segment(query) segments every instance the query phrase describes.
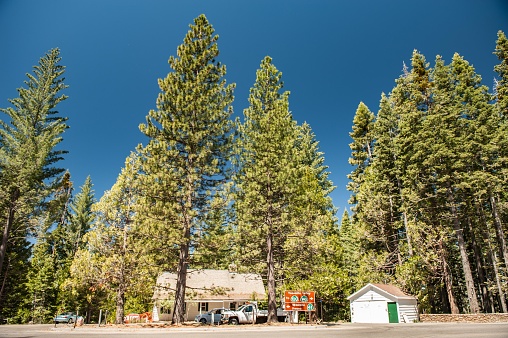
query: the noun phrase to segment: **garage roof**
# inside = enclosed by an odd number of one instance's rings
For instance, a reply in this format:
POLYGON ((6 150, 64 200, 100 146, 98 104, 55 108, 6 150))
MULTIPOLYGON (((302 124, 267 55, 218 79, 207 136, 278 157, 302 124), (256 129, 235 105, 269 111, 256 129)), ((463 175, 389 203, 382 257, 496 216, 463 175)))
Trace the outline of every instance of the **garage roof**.
POLYGON ((359 290, 348 297, 348 300, 354 300, 358 298, 365 293, 372 290, 386 297, 398 299, 416 299, 415 297, 404 293, 401 289, 396 286, 388 284, 376 284, 370 283, 365 286, 359 290))

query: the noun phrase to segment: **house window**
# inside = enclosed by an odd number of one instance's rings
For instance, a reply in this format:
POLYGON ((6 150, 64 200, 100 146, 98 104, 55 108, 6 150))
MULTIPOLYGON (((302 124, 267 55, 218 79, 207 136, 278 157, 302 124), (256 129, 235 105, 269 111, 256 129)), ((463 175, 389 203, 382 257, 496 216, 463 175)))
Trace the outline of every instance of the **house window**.
POLYGON ((233 311, 235 311, 237 306, 237 303, 235 302, 231 302, 230 305, 230 309, 233 311))
POLYGON ((208 303, 206 302, 199 302, 198 305, 199 311, 202 312, 207 312, 208 310, 208 303))

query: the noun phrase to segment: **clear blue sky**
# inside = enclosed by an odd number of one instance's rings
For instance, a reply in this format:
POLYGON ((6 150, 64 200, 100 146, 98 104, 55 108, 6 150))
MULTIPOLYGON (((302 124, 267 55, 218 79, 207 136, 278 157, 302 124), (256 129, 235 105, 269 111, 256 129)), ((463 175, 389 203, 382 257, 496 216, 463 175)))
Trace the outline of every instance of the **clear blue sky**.
POLYGON ((219 36, 220 61, 227 66, 226 80, 237 84, 234 106, 235 114, 241 115, 247 104, 248 93, 255 80, 255 73, 265 55, 271 56, 276 67, 282 72, 286 90, 290 91, 290 108, 299 123, 308 122, 317 136, 336 189, 332 196, 341 216, 350 195, 345 188, 351 167, 348 163, 350 137, 353 117, 359 102, 363 101, 372 111, 377 112, 381 92, 391 92, 395 80, 401 73, 403 62, 409 65, 414 48, 423 53, 432 66, 436 55, 442 55, 447 63, 456 51, 474 65, 488 87, 492 88, 496 58, 493 54, 497 31, 502 30, 508 34, 508 0, 432 0, 422 1, 400 0, 305 0, 258 0, 254 1, 226 0, 137 0, 55 0, 47 1, 25 0, 0 0, 0 107, 9 106, 7 99, 17 97, 16 88, 22 86, 28 72, 49 49, 57 47, 61 49, 62 65, 66 66, 67 100, 58 107, 61 115, 69 117, 69 127, 60 146, 70 152, 60 165, 69 169, 77 192, 88 174, 92 178, 97 199, 113 185, 126 157, 144 139, 138 128, 150 109, 154 109, 158 92, 157 79, 165 77, 170 70, 167 60, 175 54, 195 16, 205 14, 219 36))

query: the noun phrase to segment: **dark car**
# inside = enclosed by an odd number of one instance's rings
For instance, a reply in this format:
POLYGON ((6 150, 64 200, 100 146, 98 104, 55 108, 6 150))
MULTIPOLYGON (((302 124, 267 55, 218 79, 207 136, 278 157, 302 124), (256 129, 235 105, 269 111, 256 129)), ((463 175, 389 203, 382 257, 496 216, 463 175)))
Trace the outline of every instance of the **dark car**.
POLYGON ((54 319, 55 324, 58 323, 72 323, 77 320, 77 316, 75 313, 71 312, 66 312, 56 316, 54 319))

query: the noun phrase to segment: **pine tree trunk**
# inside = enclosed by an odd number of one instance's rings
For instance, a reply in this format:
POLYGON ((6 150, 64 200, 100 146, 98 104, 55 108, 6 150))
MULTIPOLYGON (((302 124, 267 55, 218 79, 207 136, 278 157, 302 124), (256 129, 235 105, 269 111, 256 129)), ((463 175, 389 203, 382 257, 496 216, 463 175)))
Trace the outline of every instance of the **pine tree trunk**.
POLYGON ((508 312, 507 308, 507 304, 505 299, 505 295, 503 289, 503 283, 500 276, 498 268, 498 261, 496 253, 492 249, 490 241, 488 234, 483 231, 483 239, 488 243, 489 249, 488 249, 491 262, 495 279, 501 306, 503 313, 507 313, 508 312))
POLYGON ((454 201, 452 195, 452 191, 450 186, 448 186, 448 201, 449 201, 453 219, 453 224, 457 239, 457 244, 459 248, 463 270, 471 313, 475 314, 480 312, 475 287, 474 281, 469 261, 466 250, 465 243, 463 235, 463 231, 460 227, 460 225, 454 201))
POLYGON ((2 271, 3 265, 4 260, 5 260, 10 232, 14 221, 15 211, 15 205, 19 197, 19 191, 16 189, 11 195, 11 200, 9 204, 9 207, 7 215, 7 219, 5 224, 0 247, 0 272, 2 271))
POLYGON ((497 256, 495 252, 492 248, 488 234, 484 230, 482 233, 484 241, 488 242, 489 249, 488 249, 491 262, 495 279, 500 302, 503 313, 507 313, 508 312, 506 303, 505 296, 503 289, 503 285, 498 268, 498 260, 497 256))
POLYGON ((459 314, 460 312, 455 299, 453 292, 453 287, 451 273, 448 264, 446 260, 446 253, 445 249, 443 245, 442 238, 439 241, 439 251, 441 259, 443 273, 443 277, 445 284, 447 294, 451 312, 451 314, 459 314))
POLYGON ((127 241, 127 226, 125 226, 123 230, 123 240, 122 249, 120 257, 121 261, 119 262, 120 266, 119 271, 119 279, 117 292, 116 303, 116 317, 115 324, 124 324, 124 319, 125 297, 125 278, 126 280, 125 271, 125 257, 127 241))
POLYGON ((484 269, 485 264, 482 255, 481 250, 476 240, 474 230, 470 220, 468 220, 469 230, 470 235, 471 233, 471 241, 473 249, 476 262, 476 269, 478 276, 481 294, 482 306, 484 312, 495 312, 494 308, 494 304, 491 292, 488 290, 487 285, 488 282, 485 276, 484 269))
POLYGON ((497 239, 499 243, 500 250, 504 259, 505 267, 508 267, 508 252, 505 239, 504 233, 499 215, 497 209, 497 204, 494 197, 491 192, 489 193, 491 208, 495 226, 497 239))
POLYGON ((268 315, 267 322, 270 323, 278 322, 277 315, 276 294, 275 271, 274 259, 273 236, 271 232, 271 225, 270 230, 267 236, 267 278, 268 300, 268 315))
MULTIPOLYGON (((191 177, 187 176, 186 189, 187 190, 185 200, 186 207, 183 208, 183 220, 184 226, 182 244, 180 244, 179 259, 177 270, 177 282, 176 286, 174 310, 172 320, 172 324, 180 325, 184 323, 185 317, 185 302, 186 282, 190 244, 190 231, 192 224, 192 217, 190 213, 194 204, 193 201, 194 183, 191 177)), ((194 163, 190 159, 187 167, 192 168, 194 163)))
POLYGON ((184 323, 185 317, 185 297, 186 285, 187 269, 189 250, 189 244, 188 239, 190 236, 190 232, 188 228, 185 231, 184 240, 186 241, 180 245, 179 260, 177 271, 177 279, 175 295, 175 299, 174 310, 172 320, 172 324, 180 325, 184 323))
POLYGON ((116 315, 115 324, 124 324, 124 315, 125 301, 125 297, 124 286, 120 285, 117 290, 116 301, 116 315))
POLYGON ((497 265, 498 260, 497 259, 496 253, 491 250, 490 250, 492 262, 497 286, 501 305, 501 310, 502 308, 503 313, 508 313, 508 309, 505 297, 505 294, 503 290, 503 283, 500 277, 499 271, 497 265))
POLYGON ((476 208, 481 220, 484 225, 479 227, 484 243, 486 243, 488 247, 488 255, 490 258, 491 264, 496 282, 498 293, 502 310, 504 313, 508 312, 505 297, 501 280, 498 269, 498 262, 496 254, 493 250, 492 247, 489 234, 486 230, 488 227, 483 210, 477 204, 476 208))
MULTIPOLYGON (((6 285, 9 274, 10 260, 10 258, 9 258, 6 265, 5 272, 2 279, 2 285, 0 289, 0 308, 3 308, 4 306, 4 300, 3 302, 4 296, 3 298, 4 294, 5 286, 6 285)), ((1 273, 0 275, 1 277, 1 273)))
POLYGON ((404 228, 405 228, 406 236, 408 247, 408 252, 410 257, 414 256, 413 255, 413 251, 411 239, 411 235, 409 231, 407 218, 407 214, 404 210, 403 214, 404 228))

